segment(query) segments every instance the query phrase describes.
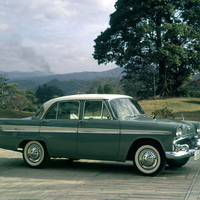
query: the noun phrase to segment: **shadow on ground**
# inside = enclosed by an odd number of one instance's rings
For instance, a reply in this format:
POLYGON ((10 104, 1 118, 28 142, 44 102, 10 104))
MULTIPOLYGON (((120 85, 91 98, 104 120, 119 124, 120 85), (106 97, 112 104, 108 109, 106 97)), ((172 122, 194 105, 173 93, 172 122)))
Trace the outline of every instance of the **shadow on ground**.
POLYGON ((85 160, 81 160, 73 161, 66 159, 51 159, 47 166, 41 169, 29 168, 24 162, 22 158, 0 158, 0 177, 12 177, 29 178, 40 179, 63 180, 67 180, 69 177, 85 175, 90 176, 97 176, 101 175, 114 176, 134 178, 148 178, 153 179, 158 177, 163 178, 169 177, 168 178, 180 175, 187 176, 189 166, 187 163, 184 167, 178 168, 174 168, 167 166, 161 174, 156 177, 143 176, 137 172, 133 165, 131 161, 123 163, 115 162, 103 161, 85 160))

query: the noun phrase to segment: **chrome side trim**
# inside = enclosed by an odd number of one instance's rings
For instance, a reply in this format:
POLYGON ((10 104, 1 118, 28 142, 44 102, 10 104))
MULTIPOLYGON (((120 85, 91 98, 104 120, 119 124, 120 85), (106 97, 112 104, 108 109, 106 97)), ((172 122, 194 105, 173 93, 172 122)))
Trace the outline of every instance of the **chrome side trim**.
POLYGON ((19 132, 28 132, 26 131, 31 132, 39 132, 39 126, 24 126, 8 125, 1 125, 0 129, 4 132, 14 132, 12 131, 19 132))
POLYGON ((148 130, 121 130, 121 134, 154 134, 169 135, 173 133, 169 131, 162 131, 152 130, 154 131, 148 130))
POLYGON ((69 127, 52 127, 44 126, 46 127, 41 127, 40 132, 41 133, 48 133, 46 132, 55 133, 77 133, 77 128, 69 127))
POLYGON ((78 131, 78 133, 85 134, 94 134, 92 133, 97 134, 119 134, 119 129, 102 129, 98 128, 100 129, 96 128, 79 128, 78 131))

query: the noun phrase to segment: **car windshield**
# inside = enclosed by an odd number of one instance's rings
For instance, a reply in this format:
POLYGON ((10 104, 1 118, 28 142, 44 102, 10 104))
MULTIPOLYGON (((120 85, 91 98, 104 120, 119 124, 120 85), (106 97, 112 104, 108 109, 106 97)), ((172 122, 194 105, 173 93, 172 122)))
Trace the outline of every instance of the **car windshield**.
POLYGON ((133 99, 114 99, 110 101, 111 106, 116 117, 116 118, 129 117, 137 116, 145 113, 137 102, 133 99))
POLYGON ((42 105, 36 112, 34 116, 33 115, 32 119, 40 119, 44 111, 44 106, 42 105))

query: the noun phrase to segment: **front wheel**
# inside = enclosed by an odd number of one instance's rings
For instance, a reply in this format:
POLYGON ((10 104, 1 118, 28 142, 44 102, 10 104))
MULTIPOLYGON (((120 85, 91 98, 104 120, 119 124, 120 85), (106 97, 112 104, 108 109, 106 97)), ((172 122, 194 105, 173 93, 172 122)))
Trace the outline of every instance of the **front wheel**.
POLYGON ((181 167, 187 163, 190 157, 186 157, 186 158, 173 159, 169 159, 167 160, 167 164, 171 167, 181 167))
POLYGON ((144 175, 154 176, 157 175, 162 172, 166 165, 166 158, 161 148, 157 143, 152 141, 153 142, 143 142, 138 145, 135 149, 133 156, 133 162, 136 168, 144 175))
POLYGON ((37 141, 29 141, 25 146, 23 152, 23 158, 26 164, 30 167, 36 168, 43 167, 49 159, 49 156, 47 152, 41 143, 37 141))

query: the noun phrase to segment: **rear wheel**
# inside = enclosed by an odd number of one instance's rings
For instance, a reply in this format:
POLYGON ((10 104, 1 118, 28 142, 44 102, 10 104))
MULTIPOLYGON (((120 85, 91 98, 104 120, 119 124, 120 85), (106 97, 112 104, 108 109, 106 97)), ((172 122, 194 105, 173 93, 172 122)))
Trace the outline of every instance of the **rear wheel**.
POLYGON ((152 142, 143 142, 141 143, 135 148, 133 156, 133 162, 138 171, 144 175, 154 176, 157 175, 162 172, 166 165, 166 158, 160 146, 155 142, 151 141, 152 142))
POLYGON ((37 141, 29 141, 25 146, 23 152, 23 158, 26 164, 30 167, 36 168, 43 167, 49 159, 49 156, 43 145, 39 142, 37 141))
POLYGON ((181 167, 187 163, 190 157, 185 157, 187 158, 173 159, 169 159, 167 160, 167 164, 171 167, 181 167))

